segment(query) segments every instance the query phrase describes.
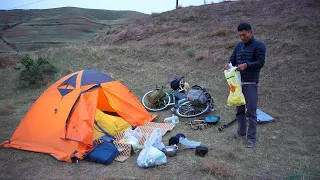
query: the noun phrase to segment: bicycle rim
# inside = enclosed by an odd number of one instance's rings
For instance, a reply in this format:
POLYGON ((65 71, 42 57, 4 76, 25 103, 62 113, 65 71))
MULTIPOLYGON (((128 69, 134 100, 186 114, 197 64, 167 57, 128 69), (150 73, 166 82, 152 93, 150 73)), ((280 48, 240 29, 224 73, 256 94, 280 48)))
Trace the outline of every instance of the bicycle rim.
POLYGON ((156 102, 152 103, 148 100, 148 95, 149 95, 154 91, 156 90, 151 90, 149 91, 143 95, 141 102, 142 100, 142 105, 149 111, 160 111, 164 110, 169 107, 170 98, 168 94, 166 92, 166 95, 158 100, 156 102))
POLYGON ((188 118, 196 117, 201 115, 205 114, 210 111, 210 102, 205 103, 207 104, 196 106, 191 104, 190 101, 187 101, 183 103, 176 109, 176 114, 181 117, 188 118))

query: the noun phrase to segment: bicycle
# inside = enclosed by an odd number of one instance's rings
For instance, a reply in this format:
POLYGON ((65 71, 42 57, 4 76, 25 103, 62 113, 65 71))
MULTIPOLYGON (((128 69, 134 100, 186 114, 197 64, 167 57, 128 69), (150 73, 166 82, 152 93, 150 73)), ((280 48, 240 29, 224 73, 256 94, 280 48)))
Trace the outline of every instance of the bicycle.
MULTIPOLYGON (((207 101, 203 104, 195 103, 188 100, 187 95, 183 92, 185 91, 184 86, 183 77, 175 77, 173 80, 169 81, 171 86, 171 90, 167 90, 166 85, 161 87, 157 86, 155 88, 148 91, 144 94, 141 100, 144 107, 149 111, 155 112, 165 110, 172 106, 175 106, 171 110, 177 115, 184 118, 190 118, 199 116, 210 112, 213 107, 213 100, 208 92, 204 92, 206 97, 207 97, 207 101), (178 81, 179 84, 174 88, 173 89, 172 81, 178 81), (178 98, 178 104, 175 103, 178 98)), ((201 88, 200 86, 196 86, 196 88, 201 88)))

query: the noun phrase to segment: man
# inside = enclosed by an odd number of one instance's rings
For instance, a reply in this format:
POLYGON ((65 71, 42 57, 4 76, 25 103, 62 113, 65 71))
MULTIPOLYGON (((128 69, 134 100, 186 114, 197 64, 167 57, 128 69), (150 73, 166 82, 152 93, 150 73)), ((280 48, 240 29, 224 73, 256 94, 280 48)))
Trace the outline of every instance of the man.
POLYGON ((266 48, 265 44, 261 41, 255 40, 252 32, 251 25, 247 23, 241 23, 238 27, 238 33, 240 38, 242 42, 239 42, 235 48, 229 60, 229 62, 225 65, 225 69, 228 69, 228 63, 230 63, 234 66, 236 66, 238 71, 241 73, 242 89, 246 102, 246 105, 238 106, 236 110, 236 117, 238 124, 238 128, 236 137, 239 138, 245 139, 246 147, 250 148, 255 147, 256 141, 256 134, 257 114, 256 112, 258 100, 257 91, 258 86, 260 69, 262 68, 265 62, 265 58, 266 48))

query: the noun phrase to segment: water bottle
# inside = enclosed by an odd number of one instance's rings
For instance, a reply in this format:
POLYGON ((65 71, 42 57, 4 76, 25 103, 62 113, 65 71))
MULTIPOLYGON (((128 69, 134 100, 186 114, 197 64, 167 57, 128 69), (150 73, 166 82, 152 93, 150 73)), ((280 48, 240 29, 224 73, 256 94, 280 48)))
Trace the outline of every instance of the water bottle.
POLYGON ((173 116, 165 118, 163 122, 166 123, 170 123, 175 124, 179 123, 179 118, 173 114, 171 115, 173 116))

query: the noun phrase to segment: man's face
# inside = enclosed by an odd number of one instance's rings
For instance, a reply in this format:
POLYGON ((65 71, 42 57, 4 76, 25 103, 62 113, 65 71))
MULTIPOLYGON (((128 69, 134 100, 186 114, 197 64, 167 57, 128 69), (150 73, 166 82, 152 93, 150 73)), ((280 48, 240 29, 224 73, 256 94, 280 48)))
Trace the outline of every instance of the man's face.
POLYGON ((249 40, 250 42, 250 40, 252 36, 252 31, 250 30, 243 30, 238 32, 239 34, 239 36, 241 40, 243 43, 247 43, 249 40))

